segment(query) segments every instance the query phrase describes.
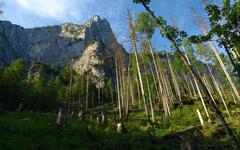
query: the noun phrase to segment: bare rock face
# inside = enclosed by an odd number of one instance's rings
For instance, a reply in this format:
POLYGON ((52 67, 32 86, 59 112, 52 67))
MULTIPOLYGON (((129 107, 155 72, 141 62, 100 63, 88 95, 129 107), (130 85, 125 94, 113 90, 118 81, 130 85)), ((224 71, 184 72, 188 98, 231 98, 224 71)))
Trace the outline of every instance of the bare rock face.
MULTIPOLYGON (((114 56, 116 52, 124 58, 126 63, 128 60, 128 55, 122 46, 117 41, 107 20, 106 19, 102 19, 98 16, 95 16, 83 25, 68 23, 66 23, 59 25, 26 29, 17 25, 14 25, 7 21, 0 21, 0 67, 9 64, 13 59, 22 58, 31 64, 35 62, 43 63, 48 65, 55 64, 58 66, 62 67, 74 60, 74 68, 81 73, 86 72, 91 72, 95 80, 104 80, 105 76, 112 76, 115 71, 108 70, 115 66, 114 60, 114 56), (104 67, 109 65, 112 64, 107 69, 104 67)), ((98 86, 102 86, 101 82, 98 86)))
POLYGON ((92 81, 93 81, 96 83, 97 87, 103 87, 104 85, 104 77, 108 76, 113 76, 115 72, 114 73, 115 69, 114 56, 115 54, 113 50, 107 48, 102 42, 98 41, 94 41, 88 45, 81 56, 74 61, 73 68, 78 72, 82 73, 86 73, 89 75, 90 75, 92 81))

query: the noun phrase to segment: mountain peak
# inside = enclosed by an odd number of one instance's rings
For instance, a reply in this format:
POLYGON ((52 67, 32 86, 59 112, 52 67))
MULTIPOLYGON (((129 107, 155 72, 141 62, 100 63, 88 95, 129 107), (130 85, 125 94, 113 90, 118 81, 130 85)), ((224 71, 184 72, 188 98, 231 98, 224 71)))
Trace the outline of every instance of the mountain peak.
POLYGON ((89 26, 94 23, 102 21, 100 17, 97 15, 96 15, 93 17, 84 24, 84 25, 89 26))
POLYGON ((97 21, 101 20, 100 16, 96 15, 91 19, 93 20, 97 22, 97 21))

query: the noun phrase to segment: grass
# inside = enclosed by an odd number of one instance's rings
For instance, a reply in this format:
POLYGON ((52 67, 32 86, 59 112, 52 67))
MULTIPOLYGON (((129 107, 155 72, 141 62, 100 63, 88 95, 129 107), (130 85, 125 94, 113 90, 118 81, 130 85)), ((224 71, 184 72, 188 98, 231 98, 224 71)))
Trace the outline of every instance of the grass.
MULTIPOLYGON (((108 125, 98 125, 95 120, 89 121, 81 121, 78 119, 68 119, 68 126, 65 128, 58 127, 56 124, 56 114, 52 113, 26 112, 18 113, 20 112, 10 112, 6 111, 0 112, 0 149, 15 150, 42 149, 46 150, 50 149, 53 150, 58 149, 62 150, 69 149, 115 149, 113 150, 122 149, 180 149, 180 144, 189 140, 196 139, 202 149, 217 148, 221 149, 226 148, 231 149, 231 142, 224 134, 216 135, 221 128, 207 123, 205 128, 199 133, 185 130, 199 125, 199 123, 195 109, 199 107, 198 103, 197 105, 190 105, 172 110, 172 116, 170 119, 163 116, 163 111, 156 111, 156 118, 157 122, 154 126, 154 128, 149 127, 145 119, 144 112, 142 111, 131 112, 127 121, 124 123, 128 131, 126 134, 120 134, 116 132, 117 119, 108 118, 108 125)), ((237 137, 239 140, 240 132, 239 122, 237 119, 232 122, 231 126, 235 129, 237 137)), ((105 111, 109 110, 108 113, 113 113, 113 108, 109 108, 105 111)), ((92 118, 96 118, 96 114, 95 116, 92 118)))

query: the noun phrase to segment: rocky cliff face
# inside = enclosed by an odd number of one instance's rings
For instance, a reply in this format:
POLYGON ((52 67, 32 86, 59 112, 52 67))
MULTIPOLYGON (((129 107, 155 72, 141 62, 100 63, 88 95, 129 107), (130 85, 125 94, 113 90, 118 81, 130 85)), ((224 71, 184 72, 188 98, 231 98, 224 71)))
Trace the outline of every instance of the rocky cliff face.
POLYGON ((95 16, 83 25, 67 23, 60 25, 44 27, 29 29, 25 29, 17 25, 14 25, 7 21, 0 21, 0 64, 1 66, 9 64, 13 59, 22 58, 30 63, 39 62, 47 64, 55 64, 62 67, 74 60, 74 70, 81 72, 91 72, 92 75, 98 78, 103 78, 103 76, 110 76, 114 74, 114 66, 115 68, 114 58, 115 52, 118 51, 118 55, 123 55, 123 58, 128 59, 128 55, 122 46, 117 41, 107 20, 103 19, 103 21, 99 16, 95 16))

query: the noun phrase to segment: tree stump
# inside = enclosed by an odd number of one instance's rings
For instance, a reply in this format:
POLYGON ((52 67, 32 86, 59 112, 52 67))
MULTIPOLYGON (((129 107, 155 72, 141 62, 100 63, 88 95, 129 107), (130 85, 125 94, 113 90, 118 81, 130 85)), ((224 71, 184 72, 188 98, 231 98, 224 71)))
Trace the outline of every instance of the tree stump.
POLYGON ((77 113, 74 109, 71 113, 71 118, 77 118, 77 113))
POLYGON ((58 112, 57 121, 57 125, 64 127, 66 127, 66 120, 67 116, 66 111, 64 108, 60 108, 58 112))
POLYGON ((101 117, 101 123, 106 124, 107 124, 107 117, 105 112, 102 112, 101 117))
POLYGON ((79 119, 82 121, 86 120, 85 119, 85 112, 82 110, 81 110, 78 115, 79 119))
POLYGON ((21 112, 23 109, 23 105, 22 101, 19 105, 18 109, 16 110, 19 112, 21 112))
POLYGON ((96 121, 97 119, 97 124, 100 124, 101 122, 101 117, 99 116, 98 115, 96 121))
POLYGON ((127 131, 124 126, 123 123, 118 123, 117 126, 117 132, 122 134, 127 132, 127 131))
POLYGON ((182 143, 181 146, 181 150, 197 150, 197 146, 195 141, 187 141, 189 142, 182 143))

